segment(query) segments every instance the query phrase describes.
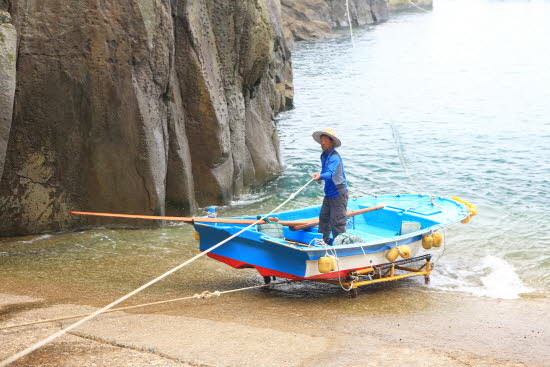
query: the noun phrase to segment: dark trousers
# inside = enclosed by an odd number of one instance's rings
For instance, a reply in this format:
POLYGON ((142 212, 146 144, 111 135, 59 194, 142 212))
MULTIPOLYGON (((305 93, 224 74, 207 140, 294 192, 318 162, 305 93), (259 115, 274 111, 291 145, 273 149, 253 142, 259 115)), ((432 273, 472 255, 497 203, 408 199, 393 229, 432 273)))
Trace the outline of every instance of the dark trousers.
POLYGON ((338 234, 346 232, 346 223, 347 219, 346 215, 347 211, 348 193, 334 198, 324 198, 319 217, 319 228, 318 232, 323 234, 323 239, 326 244, 330 244, 330 234, 332 230, 333 238, 336 238, 338 234))

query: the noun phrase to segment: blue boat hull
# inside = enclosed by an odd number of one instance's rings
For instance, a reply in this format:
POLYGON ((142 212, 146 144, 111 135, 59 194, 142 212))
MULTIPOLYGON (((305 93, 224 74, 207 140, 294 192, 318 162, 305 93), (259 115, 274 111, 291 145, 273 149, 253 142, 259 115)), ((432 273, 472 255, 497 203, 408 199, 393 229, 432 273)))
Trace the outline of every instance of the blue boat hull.
MULTIPOLYGON (((424 235, 433 233, 444 227, 469 217, 468 206, 450 199, 420 195, 396 195, 359 198, 350 200, 348 204, 348 210, 356 210, 384 204, 383 209, 362 214, 349 218, 347 232, 361 238, 362 242, 344 245, 328 246, 316 245, 315 240, 322 237, 315 227, 299 231, 291 231, 288 227, 284 227, 284 239, 272 237, 259 232, 256 227, 251 228, 209 253, 208 256, 225 263, 235 268, 256 268, 262 276, 277 276, 292 279, 327 279, 345 276, 350 271, 387 263, 386 254, 393 247, 406 245, 410 247, 412 257, 421 250, 421 240, 424 235), (337 269, 327 273, 320 273, 318 267, 318 259, 328 254, 337 258, 337 269), (417 230, 405 234, 405 228, 412 224, 417 230)), ((200 250, 205 251, 246 227, 246 225, 232 225, 217 223, 203 223, 195 222, 195 229, 200 235, 200 250)), ((319 215, 320 205, 271 215, 283 220, 301 220, 315 218, 319 215)), ((256 217, 240 217, 244 219, 253 219, 256 217)))

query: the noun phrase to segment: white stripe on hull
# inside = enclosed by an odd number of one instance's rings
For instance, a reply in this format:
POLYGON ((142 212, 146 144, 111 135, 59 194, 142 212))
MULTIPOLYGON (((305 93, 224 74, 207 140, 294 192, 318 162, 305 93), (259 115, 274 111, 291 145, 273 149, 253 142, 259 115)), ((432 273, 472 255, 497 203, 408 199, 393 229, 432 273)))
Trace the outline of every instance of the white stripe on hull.
MULTIPOLYGON (((385 257, 386 251, 375 252, 377 253, 364 254, 342 257, 338 257, 336 271, 350 270, 360 268, 365 268, 365 267, 388 263, 388 261, 385 257)), ((310 277, 322 274, 318 270, 318 260, 306 260, 306 273, 304 277, 310 277)), ((411 257, 415 257, 421 246, 421 241, 417 241, 407 245, 411 248, 411 257)), ((403 260, 400 256, 397 260, 403 260)))

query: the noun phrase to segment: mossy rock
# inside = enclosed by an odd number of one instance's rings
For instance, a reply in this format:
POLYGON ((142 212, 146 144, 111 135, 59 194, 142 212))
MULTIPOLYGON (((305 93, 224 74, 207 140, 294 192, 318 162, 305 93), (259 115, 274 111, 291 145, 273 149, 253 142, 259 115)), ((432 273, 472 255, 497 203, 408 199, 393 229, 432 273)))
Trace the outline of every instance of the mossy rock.
POLYGON ((5 11, 0 10, 0 24, 7 23, 11 23, 12 21, 11 14, 5 11))

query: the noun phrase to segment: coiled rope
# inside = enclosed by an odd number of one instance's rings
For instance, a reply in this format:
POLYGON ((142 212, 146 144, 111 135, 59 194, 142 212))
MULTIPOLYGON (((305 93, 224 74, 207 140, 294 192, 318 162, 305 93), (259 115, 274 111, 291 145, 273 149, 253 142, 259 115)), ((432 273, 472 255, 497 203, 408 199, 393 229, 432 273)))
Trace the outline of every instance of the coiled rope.
POLYGON ((212 251, 229 241, 260 222, 278 210, 291 200, 314 180, 310 179, 308 182, 295 192, 289 196, 289 198, 270 212, 266 214, 253 223, 231 236, 177 266, 138 288, 95 312, 67 327, 59 331, 37 343, 0 362, 0 367, 4 367, 13 362, 29 354, 73 329, 92 319, 147 288, 168 276, 212 251))

